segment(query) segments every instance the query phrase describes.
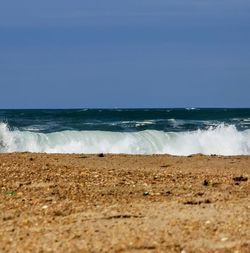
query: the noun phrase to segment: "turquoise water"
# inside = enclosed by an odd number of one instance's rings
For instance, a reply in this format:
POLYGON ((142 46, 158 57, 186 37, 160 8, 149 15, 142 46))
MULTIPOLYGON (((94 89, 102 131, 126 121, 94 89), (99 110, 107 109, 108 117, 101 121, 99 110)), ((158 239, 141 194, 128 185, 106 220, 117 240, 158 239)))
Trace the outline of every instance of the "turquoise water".
POLYGON ((167 109, 83 109, 61 110, 0 110, 0 152, 13 152, 24 151, 54 153, 97 153, 101 152, 108 153, 149 154, 164 154, 187 155, 195 153, 230 155, 250 154, 250 109, 205 109, 193 108, 173 109, 169 108, 167 109))

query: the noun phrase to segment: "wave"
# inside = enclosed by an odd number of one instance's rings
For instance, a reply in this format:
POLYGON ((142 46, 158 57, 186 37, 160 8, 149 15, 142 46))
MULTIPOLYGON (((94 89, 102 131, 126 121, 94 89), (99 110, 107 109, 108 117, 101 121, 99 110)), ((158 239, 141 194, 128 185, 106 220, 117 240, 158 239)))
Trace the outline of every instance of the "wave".
POLYGON ((234 125, 225 126, 221 125, 215 127, 211 127, 206 130, 200 130, 185 132, 166 132, 154 130, 148 130, 136 132, 119 132, 97 131, 66 131, 47 133, 41 133, 26 131, 14 130, 10 130, 7 124, 0 122, 0 152, 22 152, 26 151, 30 152, 59 153, 111 153, 142 154, 159 154, 186 155, 201 153, 203 154, 234 155, 250 155, 250 130, 238 131, 234 125))

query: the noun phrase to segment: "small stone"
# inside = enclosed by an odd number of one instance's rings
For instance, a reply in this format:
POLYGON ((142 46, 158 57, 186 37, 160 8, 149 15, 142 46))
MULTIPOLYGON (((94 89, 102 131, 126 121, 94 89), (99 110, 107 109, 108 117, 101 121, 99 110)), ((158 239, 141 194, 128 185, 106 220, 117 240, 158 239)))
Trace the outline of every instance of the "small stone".
POLYGON ((204 186, 208 186, 209 184, 208 180, 204 180, 203 184, 204 186))
POLYGON ((144 192, 143 195, 146 196, 150 195, 149 192, 144 192))
POLYGON ((223 237, 222 239, 221 237, 221 241, 224 242, 228 240, 228 238, 227 237, 223 237))
POLYGON ((43 204, 42 209, 47 209, 48 207, 48 205, 44 205, 43 204))
POLYGON ((211 224, 211 222, 212 221, 208 220, 204 223, 207 225, 211 224))

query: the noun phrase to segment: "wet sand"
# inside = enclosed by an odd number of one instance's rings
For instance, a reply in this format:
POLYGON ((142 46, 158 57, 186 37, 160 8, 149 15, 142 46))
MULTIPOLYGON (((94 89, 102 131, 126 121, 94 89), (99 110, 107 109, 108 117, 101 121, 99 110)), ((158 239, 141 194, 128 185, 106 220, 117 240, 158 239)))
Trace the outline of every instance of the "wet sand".
POLYGON ((0 154, 0 252, 144 252, 250 252, 250 156, 232 157, 206 156, 198 155, 187 157, 176 157, 164 155, 146 156, 112 155, 57 155, 21 153, 17 154, 0 154))

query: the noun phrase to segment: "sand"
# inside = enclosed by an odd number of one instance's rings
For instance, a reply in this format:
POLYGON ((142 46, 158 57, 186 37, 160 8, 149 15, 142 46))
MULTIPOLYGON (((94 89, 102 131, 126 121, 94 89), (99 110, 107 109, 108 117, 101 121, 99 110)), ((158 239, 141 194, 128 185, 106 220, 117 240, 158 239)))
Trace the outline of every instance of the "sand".
POLYGON ((112 155, 105 155, 101 158, 97 155, 57 155, 22 153, 16 154, 0 154, 0 252, 147 252, 250 252, 250 156, 232 157, 206 156, 198 155, 187 157, 177 157, 164 155, 146 156, 112 155))

